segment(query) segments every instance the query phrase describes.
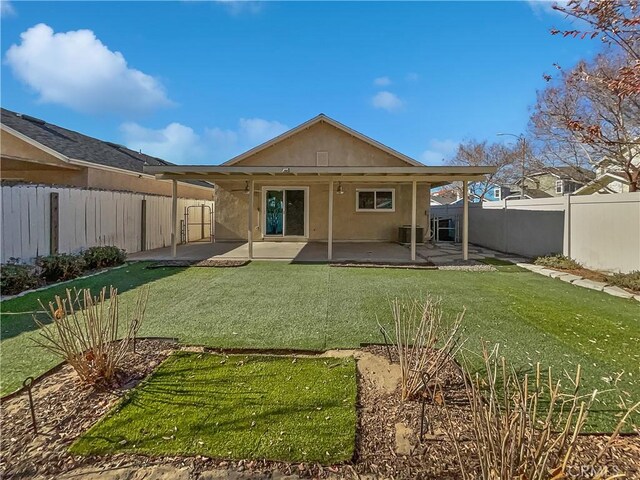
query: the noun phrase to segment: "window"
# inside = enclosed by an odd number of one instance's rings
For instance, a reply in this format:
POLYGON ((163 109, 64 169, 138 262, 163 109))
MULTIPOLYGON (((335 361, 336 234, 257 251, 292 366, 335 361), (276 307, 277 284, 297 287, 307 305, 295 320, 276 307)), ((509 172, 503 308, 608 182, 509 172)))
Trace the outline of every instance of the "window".
POLYGON ((386 211, 391 212, 395 211, 395 189, 358 189, 356 192, 356 211, 386 211))
POLYGON ((501 188, 499 187, 495 187, 493 191, 493 196, 496 200, 500 200, 501 198, 501 188))
POLYGON ((555 183, 556 189, 556 194, 563 194, 563 180, 556 180, 556 185, 555 183))

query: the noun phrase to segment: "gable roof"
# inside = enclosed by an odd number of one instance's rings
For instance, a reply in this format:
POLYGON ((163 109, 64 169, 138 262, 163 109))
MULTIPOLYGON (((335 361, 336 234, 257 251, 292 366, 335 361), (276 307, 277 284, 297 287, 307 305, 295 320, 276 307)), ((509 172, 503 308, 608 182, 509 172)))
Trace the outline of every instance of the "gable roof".
MULTIPOLYGON (((174 165, 173 163, 129 149, 121 145, 97 139, 47 122, 28 115, 18 113, 2 108, 1 113, 1 122, 3 129, 11 133, 28 138, 38 146, 42 146, 53 151, 64 161, 77 160, 94 164, 143 174, 145 166, 161 166, 174 165)), ((188 181, 192 184, 212 188, 210 183, 202 181, 188 181)))
POLYGON ((561 166, 559 167, 547 167, 542 170, 527 175, 527 177, 531 177, 545 175, 551 175, 563 179, 569 179, 581 182, 587 182, 596 177, 593 171, 577 166, 561 166))
POLYGON ((374 147, 379 149, 392 156, 404 162, 409 166, 424 166, 423 164, 361 133, 356 131, 322 113, 315 117, 262 144, 255 147, 223 163, 222 165, 229 166, 234 165, 249 157, 277 144, 310 127, 319 123, 323 122, 336 128, 374 147))

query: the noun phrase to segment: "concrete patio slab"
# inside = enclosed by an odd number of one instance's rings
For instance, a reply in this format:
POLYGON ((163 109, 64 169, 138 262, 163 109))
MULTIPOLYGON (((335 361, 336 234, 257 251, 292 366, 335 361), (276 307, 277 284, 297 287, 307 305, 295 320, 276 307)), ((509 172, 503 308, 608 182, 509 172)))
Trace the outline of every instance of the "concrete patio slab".
MULTIPOLYGON (((233 242, 197 243, 178 245, 176 258, 172 258, 170 246, 129 255, 127 259, 135 261, 155 261, 178 260, 194 261, 209 260, 246 260, 248 256, 248 244, 244 242, 233 242)), ((425 257, 417 258, 415 262, 410 261, 410 249, 406 246, 397 243, 387 242, 354 242, 352 243, 334 243, 333 250, 333 261, 338 262, 352 261, 359 262, 415 263, 422 264, 426 263, 425 257)), ((276 260, 305 263, 318 263, 327 261, 327 244, 322 242, 255 242, 253 246, 253 254, 254 260, 276 260)))

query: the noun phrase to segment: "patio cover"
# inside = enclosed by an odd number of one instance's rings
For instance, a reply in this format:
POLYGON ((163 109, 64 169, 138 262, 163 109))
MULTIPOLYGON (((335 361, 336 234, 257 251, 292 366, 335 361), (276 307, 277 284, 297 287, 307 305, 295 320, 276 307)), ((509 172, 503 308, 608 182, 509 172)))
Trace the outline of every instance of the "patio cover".
MULTIPOLYGON (((237 166, 227 164, 223 165, 185 165, 145 166, 145 173, 154 174, 158 179, 173 180, 172 201, 172 252, 175 257, 177 250, 176 224, 177 220, 177 180, 204 180, 212 182, 227 180, 244 180, 248 182, 249 191, 254 191, 254 181, 273 180, 277 178, 278 182, 325 182, 329 184, 328 207, 328 260, 332 260, 333 242, 333 195, 335 182, 379 183, 383 182, 404 183, 412 183, 412 219, 411 242, 411 260, 416 261, 417 183, 429 183, 432 188, 460 181, 463 185, 463 259, 468 260, 468 181, 482 181, 486 175, 494 173, 497 168, 486 166, 473 167, 457 166, 423 166, 377 167, 261 166, 237 166)), ((253 216, 249 214, 247 237, 249 258, 253 258, 253 216)), ((249 212, 253 212, 253 195, 249 200, 249 212)))

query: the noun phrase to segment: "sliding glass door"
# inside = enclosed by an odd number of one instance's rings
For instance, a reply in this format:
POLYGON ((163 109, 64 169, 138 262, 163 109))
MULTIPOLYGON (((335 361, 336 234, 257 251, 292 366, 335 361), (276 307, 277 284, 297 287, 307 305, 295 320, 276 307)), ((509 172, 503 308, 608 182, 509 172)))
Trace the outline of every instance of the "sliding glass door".
POLYGON ((274 188, 269 187, 264 190, 264 203, 263 207, 264 215, 263 221, 264 225, 264 235, 272 237, 284 237, 289 236, 302 237, 306 236, 306 214, 307 190, 299 187, 274 188))

